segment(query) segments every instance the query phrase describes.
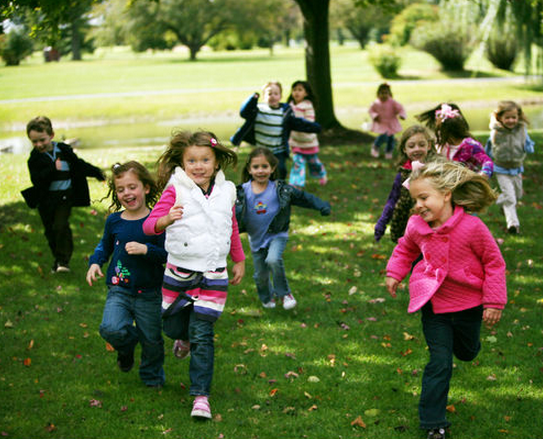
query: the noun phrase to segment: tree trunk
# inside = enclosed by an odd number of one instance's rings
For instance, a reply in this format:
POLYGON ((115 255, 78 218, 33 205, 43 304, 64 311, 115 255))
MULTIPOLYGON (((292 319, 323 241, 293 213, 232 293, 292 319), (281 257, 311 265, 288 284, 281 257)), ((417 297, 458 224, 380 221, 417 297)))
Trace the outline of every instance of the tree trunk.
POLYGON ((308 80, 315 94, 316 99, 315 106, 317 120, 325 130, 341 127, 334 113, 331 82, 329 42, 329 27, 328 23, 329 9, 329 0, 295 0, 299 5, 303 15, 304 21, 304 32, 307 45, 305 50, 306 60, 306 72, 308 80))
POLYGON ((79 30, 79 23, 77 19, 74 19, 71 24, 71 41, 72 61, 79 61, 82 59, 81 50, 81 42, 82 36, 79 30))

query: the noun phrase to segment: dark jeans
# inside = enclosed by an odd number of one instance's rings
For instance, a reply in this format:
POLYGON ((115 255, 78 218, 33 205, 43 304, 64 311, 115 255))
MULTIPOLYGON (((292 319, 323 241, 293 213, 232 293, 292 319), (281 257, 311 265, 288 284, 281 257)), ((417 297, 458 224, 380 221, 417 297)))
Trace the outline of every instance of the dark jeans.
POLYGON ((69 218, 71 213, 71 202, 69 193, 62 193, 51 197, 51 199, 38 205, 38 210, 45 230, 44 233, 55 260, 57 262, 63 265, 68 265, 73 252, 73 240, 72 233, 69 222, 69 218))
POLYGON ((288 154, 285 152, 280 152, 282 153, 274 154, 275 156, 278 160, 279 161, 277 166, 278 172, 278 178, 282 180, 285 180, 287 175, 287 169, 286 162, 288 158, 288 154))
POLYGON ((266 303, 275 298, 281 299, 286 295, 290 294, 290 289, 284 267, 283 254, 289 238, 280 236, 271 240, 268 247, 262 248, 255 252, 252 252, 254 268, 254 277, 258 295, 262 303, 266 303))
POLYGON ((155 290, 147 290, 140 293, 119 286, 110 286, 104 309, 102 322, 100 326, 100 335, 122 354, 127 354, 134 350, 139 341, 142 347, 139 374, 142 381, 148 385, 164 385, 165 375, 163 368, 164 358, 164 345, 162 333, 161 303, 162 299, 160 287, 155 290))
POLYGON ((457 312, 438 314, 434 314, 431 303, 429 301, 422 309, 422 317, 423 331, 430 353, 430 360, 425 368, 422 380, 422 390, 419 405, 420 426, 424 429, 445 428, 450 425, 446 418, 446 408, 453 363, 453 353, 460 361, 472 361, 481 349, 480 334, 483 307, 481 306, 457 312))
POLYGON ((191 383, 190 388, 190 395, 197 396, 209 396, 213 374, 214 366, 214 322, 198 318, 192 305, 188 305, 179 312, 165 318, 163 324, 164 331, 167 336, 173 339, 178 339, 186 341, 190 341, 190 357, 189 374, 191 383))
POLYGON ((395 140, 394 135, 391 135, 384 133, 382 134, 381 134, 375 139, 374 144, 377 150, 378 149, 380 148, 381 144, 386 142, 386 153, 392 153, 394 149, 395 144, 395 140))

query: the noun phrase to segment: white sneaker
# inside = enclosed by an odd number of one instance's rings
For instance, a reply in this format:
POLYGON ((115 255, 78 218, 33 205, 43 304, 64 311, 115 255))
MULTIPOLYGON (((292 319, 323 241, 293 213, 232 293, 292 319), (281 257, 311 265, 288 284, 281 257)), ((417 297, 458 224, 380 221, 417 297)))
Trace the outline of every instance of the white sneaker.
POLYGON ((283 299, 283 307, 285 310, 289 310, 294 308, 296 306, 297 302, 295 298, 294 298, 292 294, 287 294, 283 299))
POLYGON ((371 156, 375 158, 378 158, 379 156, 379 150, 374 146, 373 145, 371 149, 370 153, 371 151, 371 156))
POLYGON ((267 309, 272 309, 276 307, 276 303, 274 299, 271 299, 269 302, 263 303, 262 304, 263 307, 267 309))

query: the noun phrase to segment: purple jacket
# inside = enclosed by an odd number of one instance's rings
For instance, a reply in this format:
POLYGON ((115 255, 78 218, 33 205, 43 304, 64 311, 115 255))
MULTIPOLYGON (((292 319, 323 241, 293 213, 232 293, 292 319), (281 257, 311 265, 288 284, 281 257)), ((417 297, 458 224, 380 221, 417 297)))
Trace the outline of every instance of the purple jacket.
POLYGON ((505 272, 505 263, 497 244, 487 227, 478 217, 465 213, 462 207, 456 206, 453 215, 440 227, 434 230, 418 215, 411 216, 404 237, 400 239, 389 260, 386 269, 387 275, 401 281, 409 272, 412 264, 422 252, 424 258, 414 268, 409 281, 410 300, 408 308, 409 313, 417 311, 430 301, 436 314, 460 311, 481 305, 487 308, 503 309, 507 300, 505 272))

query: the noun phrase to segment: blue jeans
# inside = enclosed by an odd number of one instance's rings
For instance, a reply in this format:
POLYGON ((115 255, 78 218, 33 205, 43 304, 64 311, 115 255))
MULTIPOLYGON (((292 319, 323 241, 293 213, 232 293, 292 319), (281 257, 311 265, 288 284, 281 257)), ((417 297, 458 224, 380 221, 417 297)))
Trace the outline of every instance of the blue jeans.
POLYGON ((386 148, 385 152, 388 153, 392 153, 394 149, 395 143, 395 139, 393 134, 390 134, 384 133, 382 134, 381 134, 375 139, 374 144, 376 149, 380 148, 381 144, 386 142, 386 148))
POLYGON ((287 175, 287 170, 286 161, 288 157, 289 156, 287 152, 281 152, 273 155, 278 159, 277 171, 278 169, 278 178, 282 180, 285 180, 287 175))
POLYGON ((283 255, 289 237, 274 237, 267 248, 262 248, 256 252, 252 252, 254 268, 254 273, 253 277, 255 281, 258 295, 262 303, 268 303, 273 297, 281 298, 290 293, 290 289, 287 280, 284 266, 283 255))
POLYGON ((190 395, 197 396, 203 395, 209 397, 214 367, 214 322, 199 318, 194 311, 193 305, 188 305, 180 311, 165 318, 163 324, 165 334, 172 339, 178 339, 186 341, 190 341, 190 357, 189 374, 191 383, 190 388, 190 395))
POLYGON ((102 321, 99 331, 102 337, 108 342, 120 353, 125 355, 133 351, 139 341, 142 347, 139 375, 143 382, 148 385, 164 385, 165 375, 163 368, 164 358, 164 344, 162 336, 161 301, 161 293, 160 288, 144 291, 140 293, 118 286, 110 286, 105 304, 102 321))
POLYGON ((420 427, 424 429, 445 428, 450 425, 446 418, 446 410, 449 387, 453 366, 453 353, 460 361, 471 361, 476 357, 481 348, 480 337, 480 331, 482 319, 482 306, 456 312, 440 314, 434 314, 430 301, 422 309, 422 317, 423 331, 430 353, 430 360, 425 368, 422 380, 422 388, 419 406, 420 427))

